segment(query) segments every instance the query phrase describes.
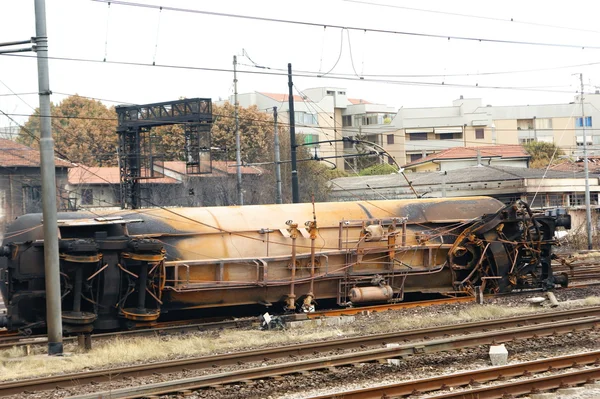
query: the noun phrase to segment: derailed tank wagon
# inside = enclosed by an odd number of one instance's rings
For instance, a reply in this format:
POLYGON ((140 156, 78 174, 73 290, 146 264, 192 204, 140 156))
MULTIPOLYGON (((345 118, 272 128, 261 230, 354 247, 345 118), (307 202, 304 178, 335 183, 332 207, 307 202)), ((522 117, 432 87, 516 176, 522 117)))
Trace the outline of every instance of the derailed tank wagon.
MULTIPOLYGON (((403 200, 197 208, 163 208, 93 213, 62 213, 58 216, 63 322, 66 331, 81 332, 121 328, 125 325, 156 322, 163 313, 176 310, 279 304, 291 311, 312 311, 319 300, 334 300, 340 305, 400 301, 408 292, 431 292, 449 294, 472 291, 477 285, 487 292, 505 292, 515 288, 535 287, 550 288, 567 282, 565 276, 553 276, 551 261, 556 227, 570 227, 569 215, 534 214, 523 202, 509 206, 489 197, 403 200)), ((0 325, 13 329, 30 329, 45 326, 45 301, 42 222, 41 214, 29 214, 19 218, 8 227, 0 253, 0 290, 7 308, 7 316, 0 316, 0 325)))

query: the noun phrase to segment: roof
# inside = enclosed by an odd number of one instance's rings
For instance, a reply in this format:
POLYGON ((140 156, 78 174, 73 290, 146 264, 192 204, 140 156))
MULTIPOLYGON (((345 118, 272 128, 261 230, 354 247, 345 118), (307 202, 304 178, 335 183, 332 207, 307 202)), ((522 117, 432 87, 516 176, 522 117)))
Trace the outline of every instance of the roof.
MULTIPOLYGON (((237 173, 236 162, 218 161, 212 161, 212 173, 203 175, 201 176, 214 175, 219 175, 228 174, 232 175, 237 173)), ((164 161, 164 168, 168 169, 181 174, 184 175, 186 174, 186 162, 182 161, 164 161)), ((242 175, 260 175, 264 173, 264 171, 258 167, 242 166, 241 171, 242 175)))
POLYGON ((365 104, 372 104, 371 102, 361 99, 348 98, 348 100, 352 105, 365 104))
POLYGON ((521 145, 504 145, 500 146, 459 147, 447 149, 412 162, 406 164, 404 167, 410 167, 435 161, 444 160, 471 159, 476 159, 479 151, 481 157, 486 158, 494 157, 506 159, 517 158, 529 158, 530 156, 521 145))
MULTIPOLYGON (((0 139, 0 167, 40 167, 40 153, 39 151, 27 146, 8 139, 0 139)), ((56 158, 55 159, 55 167, 72 167, 73 165, 66 161, 56 158)))
MULTIPOLYGON (((279 102, 288 101, 289 99, 289 95, 287 94, 272 93, 262 92, 257 92, 257 93, 268 97, 274 100, 279 102)), ((298 95, 293 95, 293 96, 294 101, 301 102, 306 100, 302 97, 298 95)))
MULTIPOLYGON (((80 165, 69 170, 68 179, 69 184, 75 185, 80 184, 120 184, 120 174, 119 167, 91 167, 80 165)), ((200 176, 213 177, 226 174, 233 175, 237 173, 234 162, 216 161, 212 161, 212 174, 201 174, 200 176)), ((178 184, 181 182, 174 178, 163 175, 155 171, 155 175, 158 174, 158 177, 149 179, 142 179, 141 182, 151 184, 178 184)), ((186 175, 186 162, 182 161, 165 161, 164 168, 182 175, 186 175)), ((264 172, 261 168, 245 166, 242 169, 242 174, 247 175, 260 175, 264 172)), ((145 173, 145 169, 142 169, 142 177, 145 173)))
MULTIPOLYGON (((119 167, 89 167, 80 165, 70 169, 68 175, 68 182, 73 185, 82 184, 120 184, 120 174, 119 167)), ((176 184, 181 183, 177 180, 166 176, 160 175, 161 177, 149 179, 144 179, 140 182, 145 182, 155 184, 176 184)), ((144 175, 145 170, 142 170, 142 175, 144 175)))
MULTIPOLYGON (((529 179, 539 179, 584 178, 584 173, 577 173, 539 169, 514 167, 481 165, 452 170, 445 172, 417 172, 405 174, 407 178, 415 187, 424 186, 438 186, 443 183, 449 186, 453 184, 480 182, 511 181, 529 179)), ((389 175, 345 177, 332 180, 332 191, 341 191, 364 190, 370 191, 390 187, 408 187, 407 182, 401 174, 394 173, 389 175)))
MULTIPOLYGON (((574 161, 570 160, 564 160, 564 162, 550 166, 550 170, 560 171, 579 172, 584 172, 584 163, 582 159, 578 159, 574 161)), ((589 156, 588 159, 588 167, 589 173, 600 173, 600 157, 589 156)))

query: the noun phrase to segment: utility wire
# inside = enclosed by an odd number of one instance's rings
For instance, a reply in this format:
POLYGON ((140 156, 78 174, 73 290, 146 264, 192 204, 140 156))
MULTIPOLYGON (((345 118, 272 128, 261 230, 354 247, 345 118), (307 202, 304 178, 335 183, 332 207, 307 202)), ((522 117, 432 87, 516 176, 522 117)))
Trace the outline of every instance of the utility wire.
MULTIPOLYGON (((474 84, 463 84, 439 82, 409 81, 367 78, 363 76, 359 77, 344 76, 320 75, 296 73, 293 75, 297 77, 316 78, 326 78, 330 79, 391 84, 410 86, 435 87, 455 87, 469 89, 487 89, 558 93, 575 94, 579 92, 576 90, 553 90, 541 88, 510 86, 494 86, 474 84)), ((167 68, 216 72, 232 73, 234 69, 222 68, 213 68, 177 65, 161 64, 152 65, 148 63, 117 61, 106 61, 91 59, 68 57, 59 57, 51 56, 45 58, 53 60, 119 65, 160 68, 167 68)), ((281 72, 260 70, 262 71, 238 70, 237 73, 261 75, 283 76, 287 76, 287 73, 281 72)), ((21 57, 35 59, 35 56, 16 54, 0 54, 0 56, 21 57)))
POLYGON ((304 21, 254 16, 228 13, 172 7, 153 5, 131 2, 115 0, 92 0, 101 3, 110 3, 115 5, 119 5, 143 8, 158 9, 162 8, 163 10, 223 17, 243 19, 258 21, 290 24, 317 27, 326 27, 361 31, 417 37, 435 38, 447 40, 451 39, 478 42, 482 42, 506 44, 570 48, 599 50, 600 46, 589 46, 577 44, 568 44, 541 42, 523 41, 497 39, 474 37, 447 35, 417 32, 388 30, 384 29, 360 27, 347 26, 325 23, 316 23, 304 21))
POLYGON ((547 28, 559 29, 592 33, 600 33, 600 31, 588 29, 555 25, 538 23, 529 21, 520 21, 513 18, 508 19, 502 18, 460 13, 444 11, 425 9, 389 4, 376 3, 362 0, 343 0, 347 2, 383 7, 400 9, 420 12, 454 16, 495 21, 513 24, 519 24, 535 26, 547 28))

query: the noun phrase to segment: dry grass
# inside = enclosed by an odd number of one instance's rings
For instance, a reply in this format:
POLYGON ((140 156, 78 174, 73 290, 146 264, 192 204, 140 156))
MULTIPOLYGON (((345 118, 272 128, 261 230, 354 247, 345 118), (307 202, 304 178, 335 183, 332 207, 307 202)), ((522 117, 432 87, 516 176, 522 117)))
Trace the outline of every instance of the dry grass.
MULTIPOLYGON (((311 331, 302 330, 284 331, 260 331, 236 330, 224 331, 217 335, 211 334, 166 337, 106 340, 98 343, 89 353, 78 353, 78 348, 70 345, 65 350, 74 352, 61 358, 49 358, 42 354, 24 357, 22 348, 0 351, 0 380, 19 379, 36 376, 110 367, 134 363, 155 361, 228 352, 261 346, 277 346, 300 342, 308 339, 323 340, 340 337, 343 333, 337 329, 311 329, 311 331)), ((355 334, 353 330, 345 333, 355 334)))
MULTIPOLYGON (((87 353, 80 353, 76 346, 69 344, 65 348, 71 355, 60 358, 50 358, 44 355, 45 348, 40 348, 37 355, 24 357, 22 348, 16 348, 0 351, 0 380, 24 379, 36 376, 74 372, 89 369, 115 367, 122 365, 237 351, 264 346, 278 346, 308 341, 318 341, 359 334, 356 325, 349 324, 337 327, 309 327, 297 330, 273 331, 245 330, 231 330, 193 335, 164 337, 150 337, 130 339, 117 338, 96 343, 94 349, 87 353)), ((372 323, 360 327, 360 333, 373 333, 431 327, 440 325, 538 313, 539 309, 527 305, 510 307, 495 305, 475 306, 449 314, 425 315, 414 314, 409 317, 387 318, 380 322, 372 323)), ((578 301, 564 302, 560 307, 592 306, 600 304, 600 297, 591 297, 578 301)))

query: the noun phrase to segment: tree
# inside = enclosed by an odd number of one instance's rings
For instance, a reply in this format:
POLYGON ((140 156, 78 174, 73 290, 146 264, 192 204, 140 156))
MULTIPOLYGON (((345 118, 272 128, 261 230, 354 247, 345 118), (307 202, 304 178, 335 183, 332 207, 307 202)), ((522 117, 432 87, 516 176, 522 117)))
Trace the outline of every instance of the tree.
MULTIPOLYGON (((59 157, 63 157, 70 161, 91 166, 108 166, 117 164, 116 148, 118 140, 116 130, 117 122, 114 107, 108 108, 99 101, 88 99, 75 95, 67 98, 57 105, 51 103, 52 127, 52 132, 55 143, 55 150, 59 157)), ((16 141, 34 148, 39 148, 40 126, 40 113, 38 108, 21 129, 16 141)))
MULTIPOLYGON (((248 108, 238 107, 238 127, 240 134, 240 143, 242 162, 247 163, 262 162, 272 155, 273 131, 273 117, 266 113, 260 112, 256 106, 252 106, 248 108)), ((212 147, 221 148, 222 152, 213 154, 213 159, 218 160, 227 160, 232 161, 236 159, 235 116, 235 109, 233 105, 227 102, 223 106, 213 105, 213 110, 214 120, 211 132, 212 147)))
POLYGON ((364 169, 359 172, 359 176, 382 175, 392 174, 398 172, 398 170, 396 166, 388 164, 378 164, 364 169))
POLYGON ((565 154, 562 150, 558 148, 556 144, 552 143, 534 141, 524 145, 524 148, 531 157, 529 166, 532 168, 546 168, 550 163, 554 164, 559 163, 558 157, 565 154))

